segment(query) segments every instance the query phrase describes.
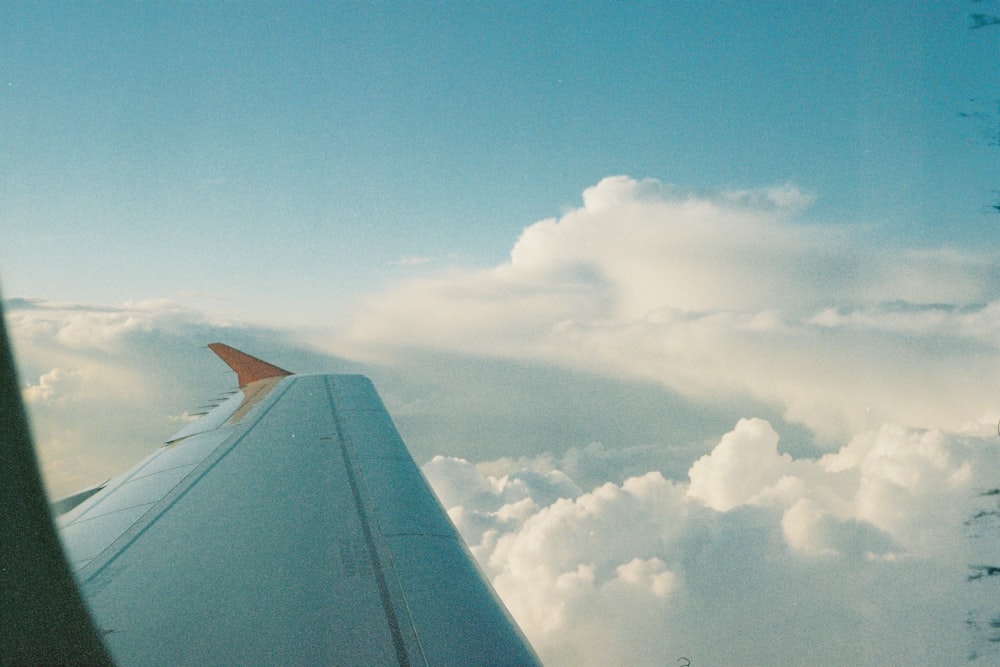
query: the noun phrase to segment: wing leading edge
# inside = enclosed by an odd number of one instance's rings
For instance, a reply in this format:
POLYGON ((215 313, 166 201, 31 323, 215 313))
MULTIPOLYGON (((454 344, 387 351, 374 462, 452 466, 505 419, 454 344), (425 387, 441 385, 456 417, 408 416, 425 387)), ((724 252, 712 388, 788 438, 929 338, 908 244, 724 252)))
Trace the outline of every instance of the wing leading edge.
POLYGON ((241 391, 189 426, 128 473, 115 478, 60 519, 63 543, 97 628, 117 664, 248 664, 535 665, 539 660, 483 576, 410 455, 369 379, 356 375, 296 375, 228 348, 222 357, 240 376, 241 391), (241 364, 257 364, 273 369, 249 380, 241 372, 241 364))

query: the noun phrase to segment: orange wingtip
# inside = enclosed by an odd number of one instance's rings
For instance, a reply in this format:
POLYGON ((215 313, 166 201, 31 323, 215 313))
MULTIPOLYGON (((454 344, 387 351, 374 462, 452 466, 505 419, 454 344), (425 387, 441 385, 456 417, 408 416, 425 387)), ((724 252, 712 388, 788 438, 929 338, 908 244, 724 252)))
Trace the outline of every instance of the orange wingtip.
POLYGON ((265 379, 292 375, 293 373, 268 363, 222 343, 212 343, 207 346, 233 370, 237 373, 238 384, 241 389, 254 382, 265 379))

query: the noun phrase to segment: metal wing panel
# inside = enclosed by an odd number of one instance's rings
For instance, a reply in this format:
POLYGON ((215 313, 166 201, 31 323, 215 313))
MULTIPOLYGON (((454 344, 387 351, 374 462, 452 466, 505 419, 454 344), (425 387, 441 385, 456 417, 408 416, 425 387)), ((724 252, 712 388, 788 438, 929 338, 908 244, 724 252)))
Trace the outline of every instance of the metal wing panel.
POLYGON ((87 566, 97 557, 126 530, 137 521, 150 509, 151 505, 147 504, 130 508, 116 513, 106 514, 91 520, 74 524, 60 529, 60 536, 66 557, 72 570, 76 572, 87 566))
POLYGON ((217 407, 193 422, 187 425, 167 441, 169 443, 181 440, 197 434, 208 432, 223 426, 238 409, 244 400, 245 396, 242 392, 238 392, 221 403, 217 407))
POLYGON ((262 407, 262 415, 236 431, 184 486, 162 500, 152 516, 122 536, 102 563, 81 572, 89 604, 115 660, 123 664, 395 664, 395 652, 357 514, 343 510, 352 504, 344 466, 333 453, 332 420, 324 392, 318 395, 308 384, 289 380, 281 395, 262 407))
POLYGON ((361 376, 303 376, 265 380, 266 390, 250 385, 240 406, 219 406, 229 417, 214 430, 192 429, 67 515, 64 538, 80 566, 77 573, 92 612, 115 661, 121 664, 394 664, 537 664, 537 660, 480 573, 405 447, 369 380, 361 376))
POLYGON ((460 541, 429 535, 406 535, 387 539, 406 602, 429 665, 523 666, 540 664, 532 649, 495 594, 483 578, 471 556, 460 541))
POLYGON ((358 475, 363 481, 373 514, 408 614, 425 660, 432 665, 534 665, 540 662, 475 563, 444 510, 409 453, 370 381, 362 376, 334 376, 328 379, 345 449, 357 462, 358 475))
POLYGON ((107 482, 104 488, 58 519, 61 540, 72 569, 79 570, 88 565, 126 532, 146 513, 182 482, 201 462, 227 439, 233 429, 225 429, 202 433, 176 444, 166 446, 156 451, 130 471, 107 482))
POLYGON ((362 376, 334 376, 329 381, 344 442, 359 469, 375 507, 376 518, 383 535, 428 534, 458 538, 457 533, 408 451, 370 381, 362 376))

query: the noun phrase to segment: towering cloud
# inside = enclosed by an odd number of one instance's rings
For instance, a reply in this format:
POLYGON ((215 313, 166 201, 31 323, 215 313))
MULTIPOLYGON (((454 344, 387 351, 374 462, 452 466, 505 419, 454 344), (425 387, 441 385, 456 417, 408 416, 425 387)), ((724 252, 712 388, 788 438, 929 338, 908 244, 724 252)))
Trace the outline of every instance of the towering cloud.
POLYGON ((767 190, 711 193, 678 189, 657 183, 613 176, 584 192, 582 207, 529 226, 518 239, 507 262, 483 271, 458 271, 404 283, 367 299, 336 350, 370 359, 385 359, 403 349, 431 349, 540 361, 589 372, 654 381, 682 394, 709 400, 723 396, 745 396, 781 407, 787 417, 827 436, 843 437, 886 420, 918 426, 973 430, 1000 417, 997 342, 1000 331, 1000 282, 995 258, 952 250, 874 249, 861 230, 802 222, 811 198, 790 186, 767 190))

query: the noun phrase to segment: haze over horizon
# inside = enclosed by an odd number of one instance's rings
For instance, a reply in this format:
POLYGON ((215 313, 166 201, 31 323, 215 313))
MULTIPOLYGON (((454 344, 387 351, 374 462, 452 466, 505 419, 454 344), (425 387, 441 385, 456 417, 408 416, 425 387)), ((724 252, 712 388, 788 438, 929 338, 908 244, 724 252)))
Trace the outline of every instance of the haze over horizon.
POLYGON ((673 3, 411 6, 219 4, 65 6, 59 13, 13 3, 0 6, 0 269, 7 316, 49 491, 56 497, 122 472, 180 428, 199 404, 233 385, 229 372, 202 346, 217 339, 291 370, 370 374, 412 451, 475 555, 547 665, 772 664, 910 664, 996 661, 997 580, 969 566, 996 564, 1000 528, 991 494, 1000 484, 1000 283, 994 105, 1000 74, 992 25, 970 30, 970 13, 1000 9, 991 2, 953 2, 880 7, 846 1, 806 13, 800 3, 673 3))

